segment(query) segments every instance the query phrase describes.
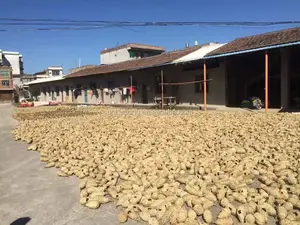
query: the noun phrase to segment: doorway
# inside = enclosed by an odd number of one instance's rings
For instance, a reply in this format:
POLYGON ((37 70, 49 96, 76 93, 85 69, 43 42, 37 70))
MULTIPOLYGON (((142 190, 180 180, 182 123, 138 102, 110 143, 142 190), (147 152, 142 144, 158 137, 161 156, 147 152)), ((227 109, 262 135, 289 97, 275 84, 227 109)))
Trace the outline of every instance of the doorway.
POLYGON ((299 109, 300 107, 300 78, 298 77, 291 77, 290 80, 290 93, 289 104, 291 108, 295 109, 299 109))
POLYGON ((148 102, 148 96, 147 87, 144 83, 142 86, 142 102, 143 104, 147 104, 148 102))

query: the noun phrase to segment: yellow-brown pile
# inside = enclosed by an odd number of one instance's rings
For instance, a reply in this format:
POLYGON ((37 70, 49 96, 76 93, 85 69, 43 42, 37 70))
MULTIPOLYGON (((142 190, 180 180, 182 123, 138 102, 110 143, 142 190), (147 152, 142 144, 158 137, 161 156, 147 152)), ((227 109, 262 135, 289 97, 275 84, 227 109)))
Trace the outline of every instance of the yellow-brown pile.
POLYGON ((58 176, 77 176, 80 180, 80 203, 90 208, 95 209, 106 203, 113 201, 122 208, 118 222, 126 222, 128 218, 153 224, 208 224, 227 225, 240 223, 261 225, 278 221, 282 225, 300 224, 300 116, 289 114, 238 113, 210 112, 205 113, 180 111, 164 112, 148 110, 119 109, 90 107, 83 109, 76 109, 69 107, 34 108, 17 111, 16 118, 21 118, 19 127, 13 131, 16 140, 22 140, 32 144, 27 150, 39 151, 41 161, 46 162, 45 167, 55 167, 59 169, 58 176))

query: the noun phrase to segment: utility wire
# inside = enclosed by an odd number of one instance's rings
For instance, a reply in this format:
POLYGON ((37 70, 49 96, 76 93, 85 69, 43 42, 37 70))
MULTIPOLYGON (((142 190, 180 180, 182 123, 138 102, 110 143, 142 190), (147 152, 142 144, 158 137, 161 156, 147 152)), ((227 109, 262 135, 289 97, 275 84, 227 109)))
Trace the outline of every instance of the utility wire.
MULTIPOLYGON (((203 83, 206 81, 204 80, 199 80, 197 81, 193 81, 181 82, 177 82, 173 83, 175 82, 171 83, 173 82, 169 83, 159 83, 159 85, 166 85, 164 86, 172 85, 170 86, 177 85, 185 85, 190 84, 203 83)), ((208 82, 212 81, 212 79, 207 79, 206 82, 208 82)))
POLYGON ((296 24, 300 24, 300 21, 294 21, 290 22, 286 21, 276 22, 146 22, 142 23, 134 22, 95 22, 91 23, 79 22, 27 22, 29 21, 23 22, 1 22, 0 20, 0 25, 9 25, 7 26, 14 25, 12 26, 19 25, 52 25, 83 26, 93 26, 106 25, 110 25, 114 24, 116 26, 188 26, 197 25, 220 26, 268 26, 277 25, 296 24))
POLYGON ((0 18, 0 31, 31 31, 38 30, 36 31, 67 30, 86 30, 107 28, 118 27, 116 28, 142 27, 146 27, 150 26, 154 27, 167 26, 232 26, 255 27, 267 27, 265 26, 300 24, 300 21, 284 21, 264 22, 242 21, 220 22, 216 21, 210 22, 199 21, 193 22, 164 22, 160 21, 156 22, 144 22, 122 21, 117 21, 77 20, 69 20, 47 19, 29 19, 7 18, 0 18), (9 26, 18 27, 16 26, 22 27, 35 26, 30 28, 24 28, 8 29, 9 26))
POLYGON ((82 23, 103 23, 134 24, 146 24, 150 25, 163 24, 209 24, 213 25, 228 24, 249 24, 247 25, 256 24, 266 25, 279 24, 299 24, 300 22, 300 21, 295 20, 289 21, 255 21, 257 22, 251 21, 199 21, 188 21, 190 22, 185 21, 179 22, 181 21, 171 21, 173 22, 167 21, 163 22, 159 21, 155 22, 155 21, 148 22, 142 21, 118 21, 96 20, 79 20, 57 19, 33 19, 11 18, 0 18, 0 21, 9 21, 30 22, 61 22, 82 23))

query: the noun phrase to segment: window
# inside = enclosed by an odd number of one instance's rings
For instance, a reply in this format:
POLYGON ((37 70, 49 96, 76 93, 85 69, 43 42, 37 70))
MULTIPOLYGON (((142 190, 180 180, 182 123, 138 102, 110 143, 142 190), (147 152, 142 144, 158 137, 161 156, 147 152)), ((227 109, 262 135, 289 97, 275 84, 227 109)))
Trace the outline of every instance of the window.
POLYGON ((0 75, 5 77, 9 76, 9 72, 7 71, 0 71, 0 75))
POLYGON ((10 84, 9 80, 2 80, 2 86, 5 87, 9 87, 10 85, 10 84))
POLYGON ((131 51, 129 51, 130 57, 131 58, 143 58, 144 57, 144 53, 143 52, 139 52, 135 51, 137 52, 131 51))
POLYGON ((135 52, 131 51, 129 51, 130 57, 131 58, 135 58, 136 57, 135 52))
POLYGON ((51 88, 49 86, 47 87, 49 96, 51 96, 51 88))
MULTIPOLYGON (((162 93, 161 90, 161 75, 157 75, 156 77, 156 81, 155 85, 156 89, 156 94, 161 94, 162 93)), ((164 95, 166 92, 166 86, 164 86, 164 90, 163 88, 164 91, 164 95)))
MULTIPOLYGON (((195 83, 195 92, 198 93, 204 93, 204 82, 200 82, 202 83, 195 83)), ((195 76, 195 81, 203 81, 204 79, 203 75, 199 75, 195 76)), ((206 91, 208 94, 209 90, 209 82, 206 82, 206 91)), ((207 74, 207 80, 209 80, 209 76, 207 74)))
POLYGON ((52 70, 52 75, 55 76, 60 75, 60 70, 52 70))
POLYGON ((143 53, 141 52, 136 52, 136 57, 138 58, 142 58, 143 57, 143 53))

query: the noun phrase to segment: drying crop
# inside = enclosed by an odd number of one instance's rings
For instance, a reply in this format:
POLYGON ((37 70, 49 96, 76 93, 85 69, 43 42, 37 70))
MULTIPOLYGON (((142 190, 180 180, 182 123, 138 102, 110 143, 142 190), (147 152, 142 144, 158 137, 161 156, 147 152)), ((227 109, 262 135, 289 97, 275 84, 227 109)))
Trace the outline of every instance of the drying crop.
POLYGON ((40 160, 45 163, 46 168, 54 167, 58 168, 58 175, 63 177, 76 176, 80 179, 79 186, 80 192, 79 203, 89 208, 96 209, 107 203, 114 204, 122 210, 117 219, 121 223, 131 219, 152 224, 215 224, 219 225, 244 224, 276 224, 289 225, 300 224, 300 116, 291 114, 259 113, 246 113, 166 111, 89 107, 80 109, 69 107, 34 108, 16 111, 15 117, 20 120, 20 124, 13 132, 15 140, 21 140, 30 144, 29 151, 39 151, 40 160))

